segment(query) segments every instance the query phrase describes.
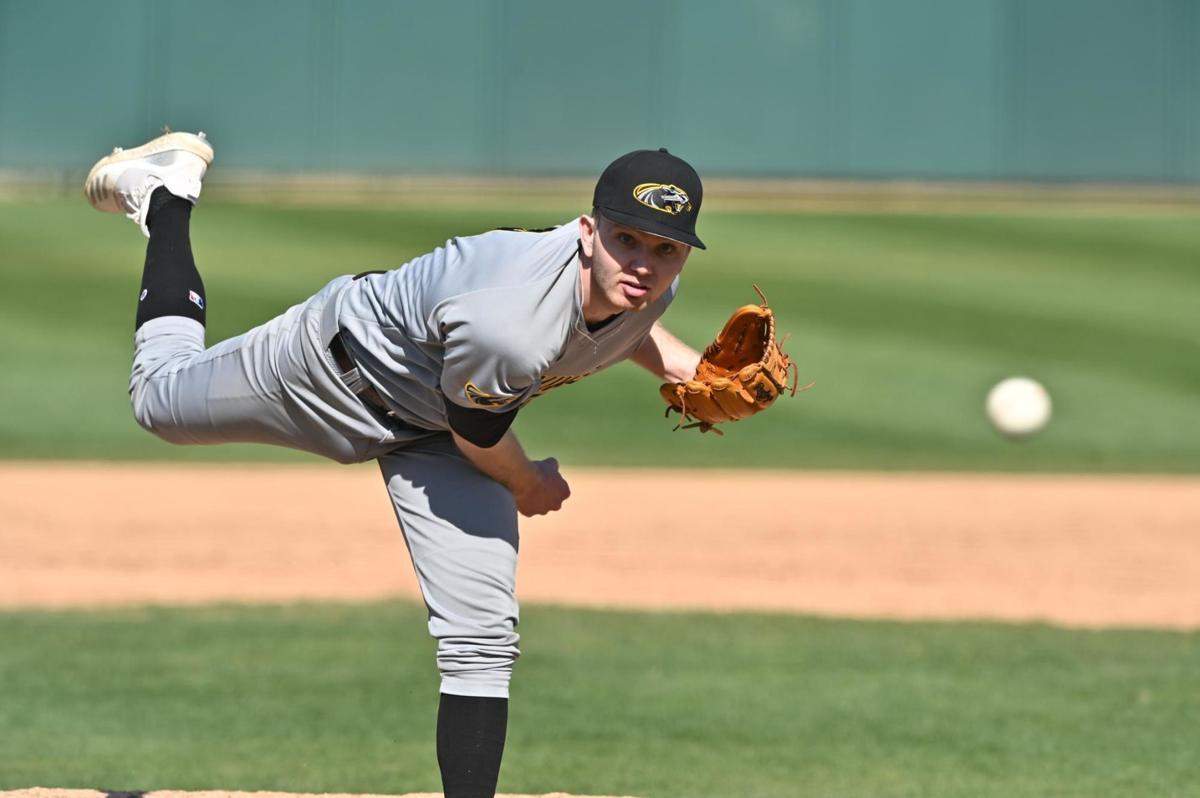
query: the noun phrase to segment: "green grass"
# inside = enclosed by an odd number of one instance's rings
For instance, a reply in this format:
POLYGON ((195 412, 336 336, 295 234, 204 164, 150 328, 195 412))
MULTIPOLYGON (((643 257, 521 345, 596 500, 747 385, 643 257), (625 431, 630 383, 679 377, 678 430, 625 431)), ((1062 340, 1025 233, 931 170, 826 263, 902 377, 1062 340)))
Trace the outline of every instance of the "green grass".
MULTIPOLYGON (((678 796, 1146 796, 1197 795, 1196 718, 1200 710, 1200 635, 1149 631, 1070 631, 1041 626, 830 621, 782 616, 618 613, 537 607, 525 610, 501 790, 678 796)), ((42 785, 142 791, 154 788, 398 792, 438 788, 433 745, 437 681, 422 609, 404 602, 369 605, 0 613, 0 789, 42 785)))
MULTIPOLYGON (((1083 216, 711 213, 700 224, 710 250, 693 254, 678 298, 665 321, 696 347, 709 341, 733 306, 753 300, 752 280, 766 289, 804 379, 817 387, 717 436, 670 431, 652 377, 627 364, 541 398, 523 413, 517 427, 533 454, 575 463, 627 465, 1200 472, 1200 218, 1147 215, 1083 216), (987 427, 980 409, 988 386, 1013 373, 1042 379, 1055 398, 1056 418, 1044 435, 1019 445, 1002 440, 987 427)), ((263 447, 172 448, 137 429, 129 413, 126 382, 143 241, 126 221, 93 212, 84 202, 63 199, 4 205, 0 214, 0 369, 0 457, 224 460, 304 458, 291 452, 263 447)), ((579 208, 523 213, 494 209, 295 208, 210 202, 196 211, 193 240, 209 294, 210 342, 236 334, 305 298, 333 275, 398 265, 452 236, 506 224, 542 225, 564 220, 579 208)))

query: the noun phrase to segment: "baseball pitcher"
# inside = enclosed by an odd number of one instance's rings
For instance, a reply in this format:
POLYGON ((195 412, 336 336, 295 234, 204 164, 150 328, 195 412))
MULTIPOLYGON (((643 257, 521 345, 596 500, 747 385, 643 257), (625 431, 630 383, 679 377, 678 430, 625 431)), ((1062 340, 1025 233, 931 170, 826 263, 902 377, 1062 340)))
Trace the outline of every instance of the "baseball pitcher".
POLYGON ((172 444, 258 442, 296 448, 346 463, 377 460, 416 571, 436 646, 442 686, 435 745, 447 798, 494 796, 506 732, 509 684, 518 652, 516 581, 519 518, 558 510, 571 492, 554 458, 530 460, 510 428, 515 417, 535 397, 629 358, 669 383, 661 390, 671 408, 702 427, 742 417, 773 398, 760 385, 745 393, 752 410, 731 411, 730 372, 767 364, 770 388, 783 389, 773 342, 759 315, 731 342, 710 345, 705 358, 726 370, 706 372, 701 354, 669 334, 658 321, 675 295, 679 276, 693 247, 704 248, 694 229, 703 191, 693 167, 665 150, 640 150, 620 157, 603 172, 595 188, 592 211, 547 231, 498 230, 452 240, 392 271, 336 277, 299 305, 239 336, 205 348, 206 298, 190 245, 189 220, 215 152, 203 134, 175 132, 101 159, 86 178, 85 193, 97 210, 127 214, 149 238, 136 316, 130 396, 138 425, 172 444))

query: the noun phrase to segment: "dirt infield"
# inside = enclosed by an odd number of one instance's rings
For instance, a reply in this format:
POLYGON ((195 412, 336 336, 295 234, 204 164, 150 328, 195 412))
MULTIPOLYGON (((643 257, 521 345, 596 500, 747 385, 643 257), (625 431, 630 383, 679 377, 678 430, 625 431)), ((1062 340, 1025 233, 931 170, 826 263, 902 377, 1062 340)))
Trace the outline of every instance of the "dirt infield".
MULTIPOLYGON (((747 473, 568 470, 574 493, 562 512, 523 523, 518 592, 523 601, 595 606, 789 611, 853 617, 1037 620, 1084 626, 1200 627, 1200 478, 803 473, 747 473), (777 511, 747 510, 734 499, 761 495, 782 497, 777 511)), ((8 463, 0 466, 0 607, 51 607, 228 601, 358 600, 417 595, 411 567, 378 474, 373 467, 207 467, 8 463)))

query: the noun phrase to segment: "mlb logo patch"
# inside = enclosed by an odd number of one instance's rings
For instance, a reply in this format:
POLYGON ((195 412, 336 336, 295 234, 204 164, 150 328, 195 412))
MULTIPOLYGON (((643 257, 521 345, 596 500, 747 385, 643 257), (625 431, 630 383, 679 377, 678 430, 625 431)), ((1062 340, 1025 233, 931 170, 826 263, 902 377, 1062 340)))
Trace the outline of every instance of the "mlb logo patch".
POLYGON ((204 309, 204 300, 199 294, 194 291, 189 291, 188 295, 188 299, 199 308, 202 310, 204 309))

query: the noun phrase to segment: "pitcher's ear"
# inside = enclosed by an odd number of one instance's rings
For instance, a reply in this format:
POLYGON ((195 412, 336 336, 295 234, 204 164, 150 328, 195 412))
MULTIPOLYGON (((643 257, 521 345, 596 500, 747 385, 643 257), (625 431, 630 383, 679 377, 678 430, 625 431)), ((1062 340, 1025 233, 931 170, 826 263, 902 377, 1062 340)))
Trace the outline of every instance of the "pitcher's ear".
POLYGON ((595 216, 587 215, 582 215, 579 219, 581 249, 584 256, 588 258, 592 257, 594 253, 595 239, 598 234, 598 220, 595 216))

